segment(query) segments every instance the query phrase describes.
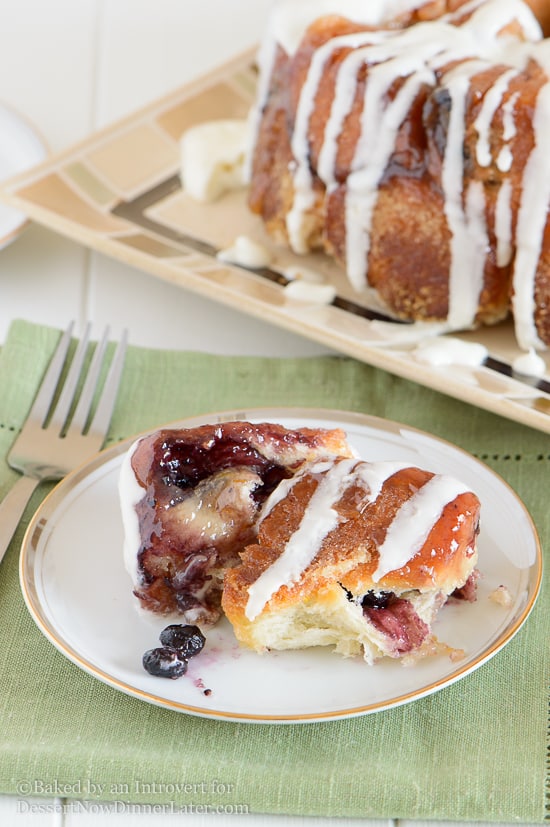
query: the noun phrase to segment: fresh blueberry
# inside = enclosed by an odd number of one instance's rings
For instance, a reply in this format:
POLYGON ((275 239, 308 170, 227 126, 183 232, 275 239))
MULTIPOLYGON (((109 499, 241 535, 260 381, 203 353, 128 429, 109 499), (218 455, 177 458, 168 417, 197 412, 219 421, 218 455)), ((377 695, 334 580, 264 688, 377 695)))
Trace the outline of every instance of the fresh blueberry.
POLYGON ((148 650, 143 656, 143 666, 148 673, 154 676, 172 679, 176 679, 184 675, 187 670, 187 661, 178 650, 167 646, 148 650))
POLYGON ((197 626, 189 625, 174 624, 166 627, 160 634, 160 641, 163 646, 176 649, 180 655, 185 659, 192 657, 201 651, 205 643, 205 637, 197 626))

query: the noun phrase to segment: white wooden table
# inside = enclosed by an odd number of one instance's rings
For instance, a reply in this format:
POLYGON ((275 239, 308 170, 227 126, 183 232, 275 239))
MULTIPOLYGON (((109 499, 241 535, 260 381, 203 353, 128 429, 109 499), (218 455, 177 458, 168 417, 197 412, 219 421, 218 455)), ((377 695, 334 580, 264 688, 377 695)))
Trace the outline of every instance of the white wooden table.
MULTIPOLYGON (((155 99, 256 43, 263 28, 270 0, 47 0, 0 0, 0 102, 12 106, 35 126, 52 152, 62 151, 97 129, 155 99)), ((15 242, 0 252, 0 342, 4 341, 10 322, 18 317, 63 328, 73 317, 81 329, 85 320, 91 320, 98 332, 108 322, 115 336, 127 326, 131 342, 147 346, 202 350, 214 353, 305 356, 324 352, 322 347, 191 294, 82 247, 39 226, 31 224, 15 242)), ((224 827, 224 819, 236 827, 238 816, 152 815, 139 807, 117 812, 93 802, 73 802, 60 799, 26 799, 22 797, 0 797, 0 824, 12 827, 78 827, 104 825, 187 825, 191 827, 224 827)), ((248 816, 245 823, 270 827, 300 827, 313 821, 324 827, 323 820, 248 816)))

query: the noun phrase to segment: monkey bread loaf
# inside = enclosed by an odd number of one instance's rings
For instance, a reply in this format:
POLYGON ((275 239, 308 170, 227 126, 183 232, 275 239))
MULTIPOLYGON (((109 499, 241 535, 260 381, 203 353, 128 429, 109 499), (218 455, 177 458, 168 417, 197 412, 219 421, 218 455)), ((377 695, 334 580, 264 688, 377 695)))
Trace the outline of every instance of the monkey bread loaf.
POLYGON ((550 154, 547 143, 550 132, 550 41, 543 37, 549 14, 543 3, 518 0, 452 0, 424 3, 412 0, 349 0, 339 3, 284 0, 275 6, 259 56, 258 96, 252 121, 249 207, 261 216, 271 237, 300 254, 319 249, 340 263, 358 294, 374 290, 395 319, 414 321, 443 321, 452 330, 469 329, 513 316, 517 342, 522 349, 544 349, 550 342, 550 154))

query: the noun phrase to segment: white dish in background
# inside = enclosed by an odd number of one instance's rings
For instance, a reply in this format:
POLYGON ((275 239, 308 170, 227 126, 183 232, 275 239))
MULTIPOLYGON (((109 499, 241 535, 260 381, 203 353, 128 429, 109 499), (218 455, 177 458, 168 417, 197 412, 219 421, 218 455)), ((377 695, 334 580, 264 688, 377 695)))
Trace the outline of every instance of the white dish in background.
POLYGON ((503 648, 525 622, 535 602, 541 583, 542 558, 539 540, 529 514, 512 489, 485 465, 449 443, 399 424, 358 414, 304 409, 257 409, 195 417, 176 424, 191 428, 201 423, 242 419, 279 422, 288 427, 342 427, 361 456, 369 460, 403 460, 436 472, 454 474, 478 493, 482 506, 479 559, 480 577, 477 602, 445 605, 435 627, 438 637, 450 646, 466 650, 464 659, 454 663, 447 655, 428 658, 407 669, 396 661, 381 662, 370 668, 360 659, 345 659, 324 648, 259 655, 239 647, 226 620, 208 633, 204 652, 190 661, 188 674, 175 681, 149 676, 141 666, 143 652, 158 645, 158 634, 167 621, 138 613, 121 552, 123 538, 117 491, 119 467, 130 441, 114 447, 63 480, 46 499, 31 522, 23 543, 20 567, 21 584, 27 606, 40 629, 64 655, 94 677, 133 697, 177 711, 225 721, 280 723, 322 721, 376 712, 419 699, 464 678, 503 648), (510 591, 510 606, 498 605, 490 596, 502 584, 510 591))
MULTIPOLYGON (((3 181, 30 168, 44 160, 47 154, 45 145, 29 123, 10 108, 0 103, 0 181, 3 181)), ((0 250, 13 241, 22 230, 27 222, 27 216, 19 210, 0 204, 0 250)))

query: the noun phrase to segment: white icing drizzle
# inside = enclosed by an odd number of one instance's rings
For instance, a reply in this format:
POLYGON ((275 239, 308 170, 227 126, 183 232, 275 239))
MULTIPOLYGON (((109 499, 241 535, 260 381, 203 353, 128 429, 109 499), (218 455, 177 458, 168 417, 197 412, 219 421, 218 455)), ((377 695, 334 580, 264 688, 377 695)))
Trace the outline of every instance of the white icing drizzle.
POLYGON ((460 365, 474 367, 480 366, 488 356, 487 348, 479 342, 466 342, 452 337, 436 336, 421 342, 412 352, 413 357, 420 362, 436 367, 455 365, 460 365))
POLYGON ((313 305, 330 305, 335 299, 337 294, 335 286, 331 284, 316 284, 302 279, 298 279, 290 282, 284 288, 285 297, 298 302, 313 305))
POLYGON ((377 582, 389 573, 405 566, 423 546, 431 530, 447 504, 451 502, 460 494, 465 493, 468 489, 454 478, 443 475, 435 475, 401 506, 387 531, 384 541, 378 548, 379 556, 378 565, 373 575, 373 581, 377 582))
MULTIPOLYGON (((478 165, 484 167, 489 167, 492 161, 492 155, 489 138, 491 125, 495 114, 501 105, 511 80, 518 75, 518 70, 510 69, 499 76, 494 84, 485 94, 481 108, 474 123, 474 127, 478 133, 478 141, 476 151, 478 165)), ((512 114, 508 107, 506 120, 503 130, 503 138, 508 141, 515 133, 515 127, 512 114)))
POLYGON ((143 497, 145 493, 144 489, 138 482, 132 466, 132 458, 141 440, 139 439, 134 442, 126 453, 121 464, 118 482, 118 489, 124 534, 123 551, 123 556, 125 567, 132 580, 133 585, 137 587, 139 583, 138 558, 141 542, 139 519, 136 512, 136 507, 143 497))
MULTIPOLYGON (((515 22, 519 24, 527 40, 538 41, 542 35, 540 26, 528 5, 520 0, 493 0, 489 3, 484 0, 475 0, 464 5, 453 16, 460 16, 475 9, 472 15, 465 24, 472 29, 474 33, 478 32, 483 33, 484 38, 496 39, 505 27, 515 22)), ((508 43, 509 39, 504 42, 508 43)))
POLYGON ((298 280, 317 285, 326 284, 326 276, 319 271, 306 267, 301 267, 296 265, 283 268, 282 273, 289 281, 294 281, 298 280))
MULTIPOLYGON (((376 33, 366 33, 357 44, 357 35, 338 38, 336 40, 342 47, 354 49, 343 60, 340 67, 334 97, 325 130, 323 142, 319 156, 317 173, 329 190, 337 182, 334 175, 338 146, 338 140, 343 128, 345 119, 351 111, 356 92, 356 76, 366 57, 371 54, 372 47, 376 42, 376 33), (362 42, 367 48, 357 48, 362 42)), ((327 50, 332 53, 331 45, 335 41, 330 41, 326 46, 326 50, 323 56, 323 69, 327 50)), ((378 36, 378 41, 382 40, 388 35, 382 31, 378 36)))
POLYGON ((265 570, 249 588, 245 614, 248 619, 253 620, 259 615, 268 601, 283 585, 290 586, 296 582, 318 553, 325 538, 338 524, 339 516, 334 507, 349 486, 359 483, 365 490, 365 495, 358 505, 359 511, 376 500, 386 480, 411 464, 394 461, 385 461, 370 463, 354 459, 339 459, 319 462, 307 465, 294 477, 283 481, 271 495, 263 506, 260 521, 264 520, 277 504, 285 498, 297 482, 307 474, 321 475, 318 485, 305 510, 298 529, 292 534, 281 554, 273 564, 265 570))
MULTIPOLYGON (((427 27, 419 25, 406 31, 401 39, 412 42, 396 55, 394 42, 383 44, 387 48, 369 50, 376 64, 369 72, 361 123, 361 131, 352 163, 352 172, 348 177, 346 199, 346 256, 348 276, 354 287, 359 290, 366 285, 366 265, 369 250, 372 218, 378 195, 379 184, 393 151, 398 130, 424 83, 433 83, 433 72, 422 63, 419 53, 413 47, 418 41, 422 42, 427 27), (398 77, 407 78, 391 102, 386 102, 387 92, 398 77)), ((439 45, 431 39, 430 46, 439 52, 439 45)))
POLYGON ((524 376, 532 377, 536 378, 544 376, 546 369, 545 361, 531 348, 528 353, 525 353, 515 358, 512 363, 512 366, 514 373, 518 373, 524 376))
POLYGON ((288 496, 293 487, 302 479, 306 473, 315 475, 324 473, 330 469, 333 464, 333 460, 326 460, 316 462, 312 464, 306 463, 298 472, 288 479, 283 479, 272 492, 263 505, 258 519, 256 524, 257 528, 271 512, 276 505, 288 496))
POLYGON ((514 108, 520 92, 515 92, 502 104, 503 130, 502 134, 503 140, 509 142, 515 136, 517 132, 514 115, 514 108))
MULTIPOLYGON (((504 68, 485 94, 474 126, 477 131, 476 161, 484 168, 494 163, 505 176, 513 166, 511 144, 516 134, 515 105, 518 93, 510 94, 510 84, 531 58, 539 62, 550 77, 550 49, 530 8, 520 0, 472 0, 452 14, 401 30, 381 30, 334 37, 314 52, 298 102, 295 127, 292 135, 294 200, 286 218, 289 241, 294 252, 308 252, 309 213, 315 202, 308 133, 317 93, 325 68, 337 50, 351 50, 336 66, 335 91, 320 150, 317 171, 329 194, 337 184, 335 175, 339 136, 355 100, 357 71, 364 64, 369 66, 358 141, 348 179, 345 206, 347 276, 358 291, 367 287, 371 226, 381 180, 393 152, 398 131, 423 84, 434 85, 436 73, 444 71, 437 84, 450 94, 451 104, 442 173, 444 210, 451 237, 448 322, 451 329, 466 329, 474 324, 484 277, 488 240, 484 186, 475 182, 463 193, 463 152, 465 133, 466 101, 473 77, 498 61, 504 68), (499 108, 502 112, 499 149, 494 158, 490 134, 499 108), (519 38, 505 29, 515 22, 522 29, 519 38), (403 82, 394 96, 387 94, 399 77, 403 82), (456 60, 459 64, 446 71, 456 60)), ((512 233, 512 189, 505 177, 497 197, 495 227, 497 264, 501 267, 509 264, 516 246, 513 307, 518 342, 523 349, 545 347, 538 337, 534 321, 534 286, 550 195, 550 156, 542 139, 550 130, 550 81, 540 89, 533 120, 536 142, 523 174, 522 196, 514 237, 512 233)), ((360 13, 361 3, 311 2, 284 0, 278 19, 278 30, 264 50, 262 75, 271 73, 276 44, 286 42, 290 54, 300 41, 294 28, 290 37, 291 19, 304 25, 329 10, 377 26, 397 12, 421 5, 407 0, 389 5, 380 1, 360 13)), ((262 82, 259 100, 265 102, 269 83, 262 82)))
MULTIPOLYGON (((483 278, 488 241, 485 214, 485 198, 481 184, 477 185, 477 192, 467 191, 466 196, 466 210, 462 211, 462 150, 464 138, 465 99, 468 89, 469 78, 487 66, 480 61, 466 61, 444 77, 443 84, 449 88, 449 80, 459 88, 451 89, 453 103, 443 173, 445 196, 445 211, 452 235, 451 246, 451 269, 449 279, 449 301, 448 322, 452 329, 469 328, 475 319, 483 278)), ((517 73, 517 67, 500 75, 496 83, 486 94, 483 108, 488 107, 475 123, 479 137, 477 148, 479 164, 491 163, 488 136, 492 116, 502 101, 510 82, 517 73)), ((513 251, 511 203, 511 183, 506 179, 499 190, 495 230, 497 242, 497 263, 503 267, 510 262, 513 251)), ((494 3, 481 4, 466 25, 474 31, 479 24, 493 38, 504 24, 495 13, 494 3)), ((515 95, 508 99, 504 137, 508 142, 515 134, 514 111, 515 95)), ((522 66, 527 53, 519 46, 515 52, 496 54, 504 59, 513 54, 514 62, 522 66)), ((508 147, 504 147, 496 162, 503 168, 511 167, 512 157, 508 147)), ((518 16, 527 28, 529 20, 519 10, 518 16)), ((517 11, 516 4, 512 4, 512 15, 517 11)), ((540 34, 538 27, 533 34, 540 34)))
POLYGON ((241 235, 236 237, 232 244, 228 247, 218 252, 217 258, 222 261, 250 268, 257 268, 268 267, 272 260, 271 252, 263 245, 253 239, 246 236, 241 235))
POLYGON ((255 105, 251 109, 249 115, 250 143, 250 151, 245 159, 244 170, 244 175, 247 181, 251 181, 254 148, 257 142, 260 128, 262 114, 269 95, 270 84, 277 56, 277 41, 270 35, 263 40, 257 53, 258 77, 255 105))
POLYGON ((514 107, 519 94, 517 91, 505 101, 502 106, 502 113, 503 121, 502 136, 504 143, 497 157, 497 166, 500 171, 504 173, 509 172, 512 167, 513 161, 513 155, 510 143, 515 136, 517 132, 514 115, 514 107))
POLYGON ((262 610, 265 604, 282 585, 289 585, 295 582, 314 557, 328 533, 336 527, 339 517, 333 506, 340 498, 347 485, 348 477, 358 460, 352 459, 334 463, 321 479, 304 513, 297 531, 292 534, 283 552, 271 566, 265 570, 249 588, 249 596, 246 608, 247 619, 253 620, 262 610))
POLYGON ((511 261, 513 252, 512 235, 512 210, 511 205, 512 189, 511 180, 507 179, 502 182, 498 192, 495 213, 495 233, 497 242, 496 253, 496 262, 498 267, 506 267, 511 261))
POLYGON ((369 463, 363 461, 356 466, 354 482, 361 482, 367 490, 364 498, 361 504, 361 508, 375 501, 381 492, 383 485, 388 479, 399 471, 404 469, 410 467, 410 463, 394 461, 382 461, 369 463))
POLYGON ((471 78, 487 67, 482 61, 472 60, 460 65, 443 76, 442 84, 447 90, 452 100, 447 138, 442 171, 442 183, 444 194, 444 209, 451 235, 451 257, 449 279, 449 297, 448 320, 451 329, 463 329, 472 326, 476 315, 483 282, 485 256, 488 245, 483 187, 479 182, 471 182, 464 200, 463 159, 466 96, 468 92, 471 78))
MULTIPOLYGON (((550 155, 546 143, 550 128, 550 83, 548 82, 541 87, 537 100, 533 117, 533 126, 535 134, 535 145, 527 162, 523 178, 523 187, 518 217, 516 235, 517 250, 514 263, 513 284, 513 308, 516 338, 520 347, 525 350, 544 347, 537 333, 534 320, 535 304, 534 290, 536 273, 541 251, 550 197, 550 155)), ((546 42, 538 44, 535 54, 548 73, 550 69, 550 43, 546 42)))
POLYGON ((380 26, 402 13, 418 7, 422 0, 351 0, 279 0, 273 6, 270 14, 269 29, 270 38, 284 49, 287 54, 294 54, 306 28, 322 15, 339 15, 359 23, 375 26, 380 26))
POLYGON ((496 162, 499 171, 504 173, 509 172, 512 167, 513 161, 513 154, 511 149, 509 145, 504 145, 501 149, 497 157, 496 162))
POLYGON ((371 42, 374 36, 369 33, 359 33, 335 38, 319 48, 313 56, 301 93, 296 115, 291 145, 296 165, 293 178, 294 188, 294 197, 293 204, 286 217, 286 224, 289 241, 292 250, 297 253, 304 253, 308 250, 305 218, 308 210, 314 205, 315 195, 312 184, 312 177, 309 165, 309 149, 308 134, 309 122, 314 110, 316 94, 327 61, 333 52, 341 48, 355 49, 367 42, 371 42))

